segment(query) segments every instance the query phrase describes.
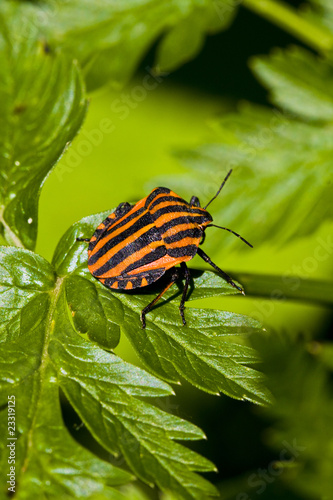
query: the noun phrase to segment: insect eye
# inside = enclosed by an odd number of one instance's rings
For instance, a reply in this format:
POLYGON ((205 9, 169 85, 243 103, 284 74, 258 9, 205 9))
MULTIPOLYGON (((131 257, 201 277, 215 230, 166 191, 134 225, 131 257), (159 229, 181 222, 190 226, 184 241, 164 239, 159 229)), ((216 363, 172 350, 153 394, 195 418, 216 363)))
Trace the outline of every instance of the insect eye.
POLYGON ((190 201, 190 204, 191 206, 200 207, 200 202, 198 197, 194 196, 193 195, 190 201))
POLYGON ((130 207, 131 205, 127 202, 123 202, 125 203, 121 203, 115 210, 116 216, 120 216, 126 213, 130 207))

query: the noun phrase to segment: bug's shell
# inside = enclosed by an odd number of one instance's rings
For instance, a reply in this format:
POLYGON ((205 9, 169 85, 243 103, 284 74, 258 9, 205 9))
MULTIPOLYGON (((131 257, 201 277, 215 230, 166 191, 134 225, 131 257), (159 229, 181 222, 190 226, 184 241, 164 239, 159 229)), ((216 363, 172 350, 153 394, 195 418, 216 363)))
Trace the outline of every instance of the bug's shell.
POLYGON ((89 243, 88 256, 88 267, 93 276, 97 278, 107 287, 117 289, 129 289, 147 286, 157 280, 169 269, 182 262, 186 262, 194 257, 204 232, 205 227, 212 221, 211 215, 204 209, 190 204, 167 188, 158 187, 154 189, 148 196, 134 205, 123 203, 99 225, 89 243))

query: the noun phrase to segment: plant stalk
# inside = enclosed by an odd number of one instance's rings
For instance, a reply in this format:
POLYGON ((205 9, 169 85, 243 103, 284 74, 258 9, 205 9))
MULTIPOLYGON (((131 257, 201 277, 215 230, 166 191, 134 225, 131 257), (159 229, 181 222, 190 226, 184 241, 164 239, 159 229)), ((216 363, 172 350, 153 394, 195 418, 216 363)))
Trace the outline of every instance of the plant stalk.
POLYGON ((333 307, 333 281, 306 279, 295 276, 266 275, 243 273, 232 272, 233 277, 244 286, 245 292, 247 296, 255 296, 262 297, 266 299, 277 300, 290 300, 310 302, 330 307, 333 307))
POLYGON ((278 26, 291 34, 317 51, 324 54, 333 51, 333 35, 323 26, 322 28, 303 17, 294 9, 285 3, 278 0, 243 0, 243 5, 258 14, 264 17, 278 26))

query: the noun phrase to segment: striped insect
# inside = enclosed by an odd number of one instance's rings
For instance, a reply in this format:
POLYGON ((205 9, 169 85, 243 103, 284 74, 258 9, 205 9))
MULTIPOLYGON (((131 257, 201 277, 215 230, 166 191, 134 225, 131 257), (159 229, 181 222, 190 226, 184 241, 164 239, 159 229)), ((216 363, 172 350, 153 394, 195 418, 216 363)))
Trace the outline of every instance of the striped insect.
POLYGON ((206 209, 219 194, 231 173, 230 169, 216 194, 204 208, 200 207, 199 199, 194 195, 188 203, 168 188, 157 187, 148 196, 134 205, 122 203, 98 226, 91 238, 77 238, 78 241, 88 241, 88 268, 92 275, 108 288, 118 290, 130 290, 147 286, 155 282, 163 276, 167 270, 172 269, 169 281, 163 290, 141 312, 142 328, 146 327, 145 316, 169 288, 180 278, 186 278, 179 307, 183 325, 186 324, 184 310, 190 279, 190 273, 186 263, 197 254, 217 271, 232 286, 244 294, 243 290, 232 280, 230 276, 220 269, 199 246, 204 240, 207 227, 218 227, 234 234, 251 247, 253 246, 239 235, 230 229, 212 224, 213 219, 206 209), (180 263, 180 268, 174 267, 180 263))

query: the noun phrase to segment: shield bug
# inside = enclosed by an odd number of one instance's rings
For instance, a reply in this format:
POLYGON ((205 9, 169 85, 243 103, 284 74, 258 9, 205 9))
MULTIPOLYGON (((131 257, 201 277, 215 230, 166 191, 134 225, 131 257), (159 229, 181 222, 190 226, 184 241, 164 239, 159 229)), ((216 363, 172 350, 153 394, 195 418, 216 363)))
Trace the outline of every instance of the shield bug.
POLYGON ((157 187, 148 196, 135 204, 121 203, 97 228, 91 238, 77 238, 78 241, 88 241, 88 268, 92 275, 108 288, 119 290, 130 290, 147 286, 153 283, 163 276, 167 270, 174 268, 169 281, 156 298, 141 311, 142 328, 146 327, 145 316, 177 279, 186 278, 179 309, 183 324, 186 324, 184 310, 190 279, 190 272, 185 263, 197 254, 210 265, 232 286, 244 294, 243 290, 233 281, 231 277, 219 268, 199 246, 203 243, 207 227, 218 227, 234 234, 251 247, 253 246, 239 235, 230 229, 212 224, 213 218, 206 209, 219 194, 232 171, 230 170, 213 198, 202 208, 197 197, 193 196, 189 203, 168 188, 157 187), (179 263, 181 268, 176 267, 179 263))

